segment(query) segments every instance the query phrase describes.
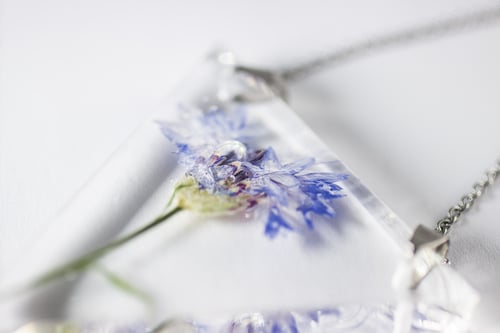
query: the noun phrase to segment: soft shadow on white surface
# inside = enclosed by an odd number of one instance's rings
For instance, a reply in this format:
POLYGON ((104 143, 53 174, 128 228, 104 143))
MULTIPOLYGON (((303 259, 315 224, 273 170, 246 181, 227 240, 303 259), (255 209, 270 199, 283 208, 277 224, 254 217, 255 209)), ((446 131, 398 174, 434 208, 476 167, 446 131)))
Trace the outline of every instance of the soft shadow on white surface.
MULTIPOLYGON (((58 209, 95 171, 171 88, 211 46, 221 42, 232 47, 248 62, 265 67, 279 67, 308 59, 337 47, 378 33, 456 13, 464 13, 492 1, 422 1, 411 3, 396 1, 296 1, 250 1, 186 2, 156 1, 88 1, 84 2, 5 0, 1 3, 0 81, 0 272, 5 271, 39 234, 58 209)), ((409 223, 432 225, 470 186, 498 155, 500 148, 499 125, 500 37, 497 25, 479 31, 387 52, 333 69, 295 86, 292 91, 292 105, 301 115, 374 192, 409 223)), ((494 281, 500 280, 500 274, 494 270, 482 273, 479 267, 496 263, 498 255, 493 244, 500 244, 500 207, 497 200, 486 213, 482 204, 470 227, 472 232, 457 230, 465 239, 470 233, 479 240, 466 243, 468 269, 457 260, 457 267, 490 298, 492 312, 500 307, 500 301, 494 281), (492 244, 490 249, 477 244, 492 244)))

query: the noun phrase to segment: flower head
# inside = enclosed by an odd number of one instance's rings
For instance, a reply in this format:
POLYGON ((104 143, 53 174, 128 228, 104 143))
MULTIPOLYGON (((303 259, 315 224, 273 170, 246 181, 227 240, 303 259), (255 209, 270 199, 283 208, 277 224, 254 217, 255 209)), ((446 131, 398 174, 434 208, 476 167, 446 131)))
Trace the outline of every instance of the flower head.
POLYGON ((214 114, 202 113, 197 115, 195 125, 210 128, 190 136, 181 135, 166 124, 162 124, 163 133, 176 145, 186 168, 186 177, 177 187, 175 195, 180 206, 203 213, 222 213, 232 212, 242 209, 265 209, 267 217, 265 232, 269 237, 275 237, 282 229, 289 230, 314 229, 313 219, 317 216, 331 218, 335 216, 333 200, 344 196, 338 182, 346 179, 348 175, 339 175, 327 172, 306 172, 316 163, 313 157, 286 164, 281 163, 272 147, 261 149, 250 148, 250 142, 244 140, 250 136, 242 136, 246 122, 244 118, 232 119, 236 114, 217 109, 214 114), (202 141, 196 139, 200 135, 214 135, 202 141))

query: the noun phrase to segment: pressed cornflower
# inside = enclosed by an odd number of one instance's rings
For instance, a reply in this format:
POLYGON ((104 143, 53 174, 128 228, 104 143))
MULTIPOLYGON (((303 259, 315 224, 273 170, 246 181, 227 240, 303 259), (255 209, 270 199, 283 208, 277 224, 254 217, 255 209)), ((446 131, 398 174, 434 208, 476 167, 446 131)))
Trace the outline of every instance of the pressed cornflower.
POLYGON ((288 164, 281 164, 272 148, 268 148, 264 150, 248 150, 243 143, 235 140, 230 140, 219 145, 209 157, 198 156, 196 160, 187 171, 187 179, 180 182, 181 191, 176 191, 177 201, 181 207, 200 212, 221 213, 225 210, 229 213, 242 208, 252 208, 262 203, 261 207, 268 210, 265 232, 269 237, 275 237, 281 229, 298 230, 306 228, 313 229, 313 215, 334 218, 333 199, 342 197, 341 188, 336 182, 346 179, 347 175, 337 175, 325 172, 315 172, 305 173, 304 171, 314 165, 315 160, 311 158, 288 164), (181 185, 188 182, 189 186, 181 185))
POLYGON ((316 163, 313 157, 286 164, 281 163, 273 148, 262 149, 248 148, 255 146, 255 138, 248 129, 245 110, 239 106, 227 108, 213 107, 207 110, 197 109, 183 109, 182 116, 191 118, 189 124, 182 126, 160 122, 161 129, 167 138, 177 146, 180 163, 186 167, 186 175, 194 184, 187 190, 182 191, 182 205, 188 209, 206 212, 209 206, 216 207, 219 213, 226 205, 229 211, 234 211, 238 208, 251 208, 260 203, 261 209, 267 209, 266 236, 275 237, 281 229, 293 230, 312 229, 314 216, 333 218, 335 214, 333 200, 342 197, 341 187, 336 183, 346 179, 347 175, 339 175, 327 172, 305 172, 316 163), (205 205, 209 200, 206 195, 213 195, 217 205, 205 205))

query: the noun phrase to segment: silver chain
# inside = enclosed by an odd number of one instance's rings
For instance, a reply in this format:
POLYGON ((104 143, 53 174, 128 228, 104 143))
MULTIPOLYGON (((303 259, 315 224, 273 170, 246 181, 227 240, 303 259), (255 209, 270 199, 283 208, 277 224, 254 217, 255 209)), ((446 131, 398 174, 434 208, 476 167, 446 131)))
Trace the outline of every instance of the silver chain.
POLYGON ((472 186, 472 191, 462 196, 458 203, 449 209, 447 215, 438 221, 434 229, 444 235, 447 234, 451 227, 458 221, 462 214, 468 211, 476 202, 478 198, 482 196, 486 189, 494 183, 500 173, 500 159, 494 166, 485 172, 483 178, 472 186))
POLYGON ((274 73, 278 75, 282 81, 289 82, 300 80, 325 68, 340 64, 361 56, 369 54, 373 51, 381 50, 426 39, 434 38, 460 31, 476 28, 483 25, 492 23, 500 19, 500 6, 497 6, 482 10, 477 12, 422 26, 367 40, 344 48, 300 65, 285 69, 274 73))
MULTIPOLYGON (((468 14, 412 28, 366 40, 340 49, 302 64, 279 70, 267 70, 238 65, 235 69, 238 73, 246 75, 251 78, 258 78, 264 81, 271 91, 271 95, 267 92, 258 96, 238 96, 239 98, 248 102, 257 101, 268 98, 272 95, 287 99, 287 84, 301 80, 324 69, 347 62, 353 59, 392 47, 399 46, 422 40, 441 37, 456 32, 473 29, 500 21, 500 5, 468 14)), ((223 54, 216 54, 218 61, 224 64, 228 64, 223 54)), ((250 79, 246 84, 251 84, 256 80, 250 79)), ((234 64, 232 59, 229 64, 234 64)))

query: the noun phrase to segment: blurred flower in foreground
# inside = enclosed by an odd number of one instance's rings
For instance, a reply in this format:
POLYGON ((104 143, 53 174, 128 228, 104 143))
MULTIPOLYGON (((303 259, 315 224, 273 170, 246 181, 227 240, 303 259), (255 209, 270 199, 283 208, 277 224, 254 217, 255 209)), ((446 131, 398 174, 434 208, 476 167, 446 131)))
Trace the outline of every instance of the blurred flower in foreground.
MULTIPOLYGON (((139 323, 124 325, 109 323, 101 323, 78 325, 67 323, 32 323, 18 329, 13 333, 45 333, 49 332, 72 333, 96 333, 100 332, 115 333, 247 333, 316 333, 320 332, 337 333, 353 333, 394 332, 395 323, 394 316, 397 309, 391 305, 379 304, 342 304, 322 309, 295 311, 284 311, 272 313, 264 312, 245 313, 235 317, 224 320, 218 319, 201 323, 197 321, 173 318, 164 321, 153 328, 145 323, 139 323)), ((407 333, 426 333, 451 332, 449 328, 454 327, 458 324, 464 325, 465 320, 437 306, 431 306, 431 312, 423 306, 417 309, 407 333)), ((457 332, 454 328, 452 332, 457 332)))

